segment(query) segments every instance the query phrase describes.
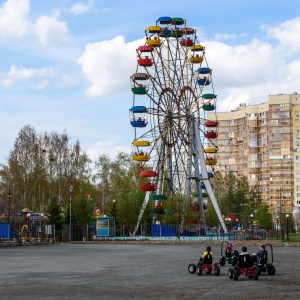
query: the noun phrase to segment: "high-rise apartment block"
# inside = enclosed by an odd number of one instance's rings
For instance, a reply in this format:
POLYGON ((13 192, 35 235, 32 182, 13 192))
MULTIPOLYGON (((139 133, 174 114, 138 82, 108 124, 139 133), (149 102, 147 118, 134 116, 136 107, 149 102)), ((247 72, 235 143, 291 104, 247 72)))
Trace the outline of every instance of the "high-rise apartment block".
POLYGON ((300 94, 295 93, 293 94, 286 94, 270 95, 267 103, 255 105, 249 105, 242 103, 235 109, 228 112, 209 113, 206 119, 218 122, 218 126, 214 129, 218 132, 217 138, 212 140, 207 147, 217 146, 218 152, 214 155, 218 163, 213 167, 223 173, 233 171, 237 177, 247 176, 250 187, 255 190, 258 196, 269 205, 271 211, 275 214, 275 212, 300 214, 300 117, 300 94))

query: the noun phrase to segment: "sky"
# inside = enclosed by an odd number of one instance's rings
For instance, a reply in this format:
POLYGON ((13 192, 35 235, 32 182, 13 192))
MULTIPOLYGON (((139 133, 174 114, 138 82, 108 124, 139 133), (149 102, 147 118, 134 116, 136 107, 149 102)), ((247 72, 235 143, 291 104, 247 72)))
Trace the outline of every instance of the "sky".
POLYGON ((72 144, 78 139, 83 149, 94 162, 100 154, 109 154, 112 158, 120 151, 128 153, 132 151, 131 145, 134 135, 130 122, 128 110, 132 105, 132 97, 130 77, 136 70, 136 48, 144 43, 145 29, 154 24, 158 18, 164 16, 185 18, 188 27, 196 28, 198 39, 206 48, 206 56, 213 71, 214 88, 218 98, 218 111, 230 111, 240 103, 255 104, 268 102, 268 95, 300 93, 300 6, 298 0, 216 0, 204 1, 194 0, 184 1, 88 0, 0 0, 0 163, 5 163, 17 137, 20 130, 27 125, 34 127, 38 133, 55 131, 59 133, 66 131, 71 138, 72 144))

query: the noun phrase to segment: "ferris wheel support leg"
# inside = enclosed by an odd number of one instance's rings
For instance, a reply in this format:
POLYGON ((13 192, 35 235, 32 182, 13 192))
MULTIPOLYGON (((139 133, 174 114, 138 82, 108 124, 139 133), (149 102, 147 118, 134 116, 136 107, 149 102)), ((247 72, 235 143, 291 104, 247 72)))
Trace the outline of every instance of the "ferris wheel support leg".
POLYGON ((188 151, 187 158, 186 177, 185 187, 183 197, 183 210, 182 217, 181 221, 180 232, 183 232, 183 229, 185 221, 185 217, 187 209, 189 198, 191 186, 192 167, 193 149, 192 141, 193 125, 191 118, 188 119, 189 127, 189 131, 190 133, 188 151))
POLYGON ((150 196, 150 192, 146 192, 145 198, 139 215, 138 220, 133 232, 133 236, 135 236, 139 226, 145 210, 149 201, 150 196))
POLYGON ((195 134, 200 164, 201 167, 202 179, 204 183, 209 196, 211 200, 219 220, 225 234, 229 233, 228 232, 223 218, 219 207, 212 188, 211 183, 210 183, 206 166, 203 148, 200 139, 200 132, 196 122, 194 122, 195 134))
POLYGON ((206 222, 203 205, 202 190, 201 191, 200 176, 199 157, 199 155, 197 149, 197 143, 196 134, 195 126, 197 126, 197 124, 194 119, 193 125, 193 129, 194 153, 193 151, 194 156, 195 176, 197 190, 198 196, 198 201, 201 214, 202 223, 202 227, 204 231, 204 234, 206 234, 206 222))

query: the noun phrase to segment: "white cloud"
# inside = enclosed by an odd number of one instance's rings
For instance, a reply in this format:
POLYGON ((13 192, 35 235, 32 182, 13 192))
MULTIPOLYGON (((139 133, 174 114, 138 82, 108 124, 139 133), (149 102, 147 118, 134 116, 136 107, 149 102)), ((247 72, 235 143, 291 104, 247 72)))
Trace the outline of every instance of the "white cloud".
POLYGON ((58 10, 54 10, 51 17, 43 15, 37 18, 35 22, 31 21, 29 17, 30 11, 30 0, 6 0, 0 8, 0 39, 19 38, 26 36, 27 37, 31 35, 34 39, 38 38, 39 42, 45 47, 51 44, 61 43, 69 43, 72 41, 72 37, 65 22, 59 21, 59 16, 60 14, 58 10))
POLYGON ((299 54, 300 50, 300 17, 299 17, 292 20, 289 20, 279 25, 274 27, 270 26, 264 26, 260 27, 265 31, 266 31, 267 37, 278 40, 280 45, 278 50, 285 53, 285 55, 292 55, 299 54))
POLYGON ((22 66, 19 67, 15 65, 12 65, 9 70, 7 74, 5 74, 3 81, 2 79, 2 84, 4 87, 8 87, 12 85, 17 81, 23 80, 27 80, 38 77, 53 77, 53 76, 55 72, 53 68, 43 68, 39 69, 31 68, 25 68, 22 66))
POLYGON ((110 40, 86 45, 84 52, 78 61, 86 78, 93 84, 85 91, 88 96, 101 96, 128 88, 129 77, 133 71, 136 64, 136 48, 140 45, 144 45, 144 39, 135 41, 130 43, 125 43, 124 37, 120 36, 110 40))
POLYGON ((66 73, 62 73, 55 69, 50 67, 40 68, 27 68, 20 66, 12 65, 7 73, 3 74, 1 83, 3 87, 9 87, 20 82, 26 82, 27 87, 31 86, 27 82, 32 81, 31 87, 35 90, 42 90, 50 86, 54 86, 55 88, 64 89, 73 87, 77 85, 77 81, 73 77, 72 75, 66 73))
POLYGON ((26 34, 31 30, 32 24, 28 18, 29 13, 30 9, 30 5, 29 0, 6 0, 0 8, 0 38, 20 37, 26 34))
POLYGON ((49 84, 50 83, 46 80, 42 80, 44 81, 41 81, 34 86, 34 90, 39 90, 37 91, 45 89, 49 84))
POLYGON ((42 16, 37 19, 35 24, 36 26, 36 31, 38 38, 40 42, 44 47, 48 45, 49 44, 58 42, 61 43, 69 43, 73 40, 68 30, 67 24, 64 22, 58 20, 59 18, 59 14, 60 14, 58 10, 54 10, 53 13, 52 17, 46 16, 42 16))
POLYGON ((128 146, 119 146, 116 141, 108 140, 104 141, 101 141, 94 144, 83 144, 82 147, 84 150, 88 155, 91 160, 96 161, 101 154, 109 154, 112 159, 113 159, 117 156, 119 152, 130 153, 132 152, 132 148, 128 146))
POLYGON ((238 35, 234 33, 233 34, 225 33, 219 33, 215 35, 214 38, 216 41, 227 40, 232 40, 242 37, 244 37, 248 34, 244 33, 243 33, 239 35, 238 35))
POLYGON ((234 109, 241 103, 254 104, 267 102, 268 94, 276 94, 281 93, 288 94, 299 91, 300 81, 300 59, 296 56, 291 56, 292 54, 299 53, 300 47, 300 35, 296 37, 300 23, 300 18, 298 18, 279 25, 275 27, 269 28, 263 27, 269 37, 278 39, 280 45, 278 46, 262 40, 254 39, 249 43, 232 46, 220 42, 210 41, 202 43, 206 46, 206 56, 210 65, 213 70, 213 76, 215 92, 218 96, 218 111, 225 111, 234 109))
POLYGON ((76 86, 77 84, 76 80, 69 74, 62 74, 60 77, 59 82, 55 85, 59 88, 68 88, 76 86))
POLYGON ((72 5, 70 9, 69 8, 69 12, 75 15, 78 15, 83 14, 92 10, 94 6, 94 1, 90 1, 86 4, 82 3, 83 2, 78 2, 72 5))
POLYGON ((264 81, 268 81, 271 77, 277 80, 280 76, 278 69, 284 66, 284 62, 280 54, 269 44, 258 40, 254 40, 248 44, 233 46, 229 46, 225 44, 216 42, 209 42, 205 43, 206 49, 206 54, 210 63, 214 64, 210 67, 214 70, 213 74, 216 78, 220 78, 218 84, 222 87, 226 87, 230 86, 234 87, 241 86, 249 86, 252 84, 259 84, 264 81))

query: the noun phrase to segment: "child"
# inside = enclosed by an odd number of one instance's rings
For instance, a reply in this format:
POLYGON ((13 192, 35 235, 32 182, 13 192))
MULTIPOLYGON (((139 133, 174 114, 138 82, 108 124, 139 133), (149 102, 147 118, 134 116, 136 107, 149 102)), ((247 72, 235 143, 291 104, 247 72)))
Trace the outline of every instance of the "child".
POLYGON ((225 256, 229 258, 231 258, 234 254, 233 246, 232 243, 228 243, 228 244, 225 251, 225 256))
POLYGON ((267 247, 263 244, 261 244, 259 249, 256 253, 252 253, 252 259, 254 263, 261 263, 263 264, 267 262, 268 251, 264 249, 267 247))
POLYGON ((199 263, 212 263, 212 255, 211 248, 212 247, 208 246, 206 247, 206 251, 203 252, 200 258, 199 263))

